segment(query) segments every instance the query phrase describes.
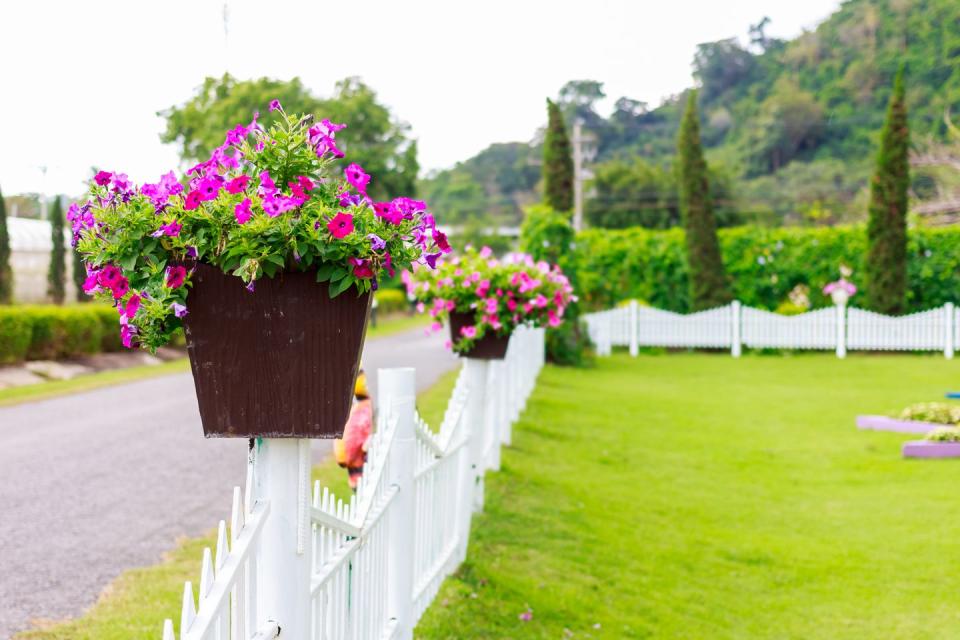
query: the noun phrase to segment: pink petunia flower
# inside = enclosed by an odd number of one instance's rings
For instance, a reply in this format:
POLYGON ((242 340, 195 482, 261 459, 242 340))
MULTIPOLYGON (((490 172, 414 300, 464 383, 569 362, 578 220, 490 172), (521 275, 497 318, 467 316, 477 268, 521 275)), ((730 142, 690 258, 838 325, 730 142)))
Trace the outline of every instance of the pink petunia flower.
POLYGON ((167 267, 166 274, 166 285, 168 288, 175 289, 184 285, 187 276, 186 267, 179 265, 167 267))
POLYGON ((250 198, 245 198, 242 202, 237 204, 235 208, 235 216, 238 223, 242 225, 249 221, 250 217, 252 216, 251 203, 250 198))
POLYGON ((327 227, 331 234, 338 239, 342 239, 354 231, 353 217, 351 213, 341 212, 328 222, 327 227))
POLYGON ((241 175, 231 180, 224 185, 226 191, 231 194, 237 194, 243 192, 246 188, 250 179, 250 177, 246 175, 241 175))
POLYGON ((366 189, 371 179, 369 175, 365 173, 360 165, 356 163, 351 163, 345 170, 345 176, 348 182, 360 193, 366 195, 366 189))
POLYGON ((472 325, 461 327, 460 333, 464 338, 472 339, 476 337, 477 333, 476 327, 472 325))

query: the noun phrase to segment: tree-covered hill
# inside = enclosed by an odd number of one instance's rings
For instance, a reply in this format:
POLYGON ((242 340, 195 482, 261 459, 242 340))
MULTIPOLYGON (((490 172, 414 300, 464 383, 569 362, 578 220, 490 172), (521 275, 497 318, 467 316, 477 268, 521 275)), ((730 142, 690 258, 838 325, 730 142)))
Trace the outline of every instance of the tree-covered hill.
MULTIPOLYGON (((816 28, 788 42, 766 36, 766 19, 750 27, 747 42, 735 38, 699 45, 693 59, 693 77, 699 90, 703 124, 702 136, 711 170, 724 185, 715 196, 719 210, 738 213, 722 217, 727 223, 739 220, 821 224, 862 218, 866 208, 866 185, 875 155, 885 108, 899 64, 905 63, 912 137, 918 150, 946 138, 945 111, 960 115, 960 3, 956 0, 849 0, 816 28)), ((604 95, 600 82, 580 81, 567 84, 557 97, 569 123, 576 114, 597 138, 598 153, 588 217, 594 225, 625 226, 636 224, 661 227, 677 221, 673 158, 685 91, 654 108, 626 97, 618 99, 610 115, 598 115, 595 105, 604 95)), ((521 204, 537 199, 540 151, 538 142, 497 145, 422 182, 422 192, 438 209, 460 217, 493 214, 501 218, 519 217, 521 204)), ((923 169, 914 172, 913 199, 935 196, 929 185, 933 175, 923 169)))

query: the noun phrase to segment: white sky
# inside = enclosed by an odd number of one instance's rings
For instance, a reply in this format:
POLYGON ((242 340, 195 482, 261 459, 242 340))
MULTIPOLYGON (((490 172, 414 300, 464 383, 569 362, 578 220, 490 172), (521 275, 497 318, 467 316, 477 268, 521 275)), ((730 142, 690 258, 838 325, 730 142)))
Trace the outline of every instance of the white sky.
POLYGON ((791 37, 825 18, 840 5, 840 0, 451 0, 229 1, 230 39, 225 45, 222 0, 60 0, 0 0, 0 65, 3 91, 0 97, 0 186, 6 194, 41 190, 79 195, 93 165, 126 172, 137 182, 152 181, 179 163, 175 147, 158 142, 163 123, 155 111, 186 101, 205 76, 227 71, 240 78, 267 76, 284 79, 298 75, 317 95, 329 95, 336 79, 359 74, 400 117, 412 125, 424 171, 449 166, 494 142, 528 140, 545 120, 545 100, 572 78, 604 81, 609 103, 624 95, 655 104, 691 84, 691 62, 697 43, 735 36, 745 40, 748 26, 770 15, 769 35, 791 37), (45 186, 39 166, 48 166, 45 186))

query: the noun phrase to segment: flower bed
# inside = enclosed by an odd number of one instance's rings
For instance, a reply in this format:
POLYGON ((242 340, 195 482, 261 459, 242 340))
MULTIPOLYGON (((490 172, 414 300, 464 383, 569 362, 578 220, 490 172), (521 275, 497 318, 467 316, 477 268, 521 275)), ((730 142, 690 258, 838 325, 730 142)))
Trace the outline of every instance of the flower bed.
POLYGON ((943 425, 936 423, 912 420, 904 420, 881 415, 860 415, 856 417, 856 426, 861 429, 866 430, 884 431, 902 433, 921 434, 925 434, 943 425))
POLYGON ((938 458, 955 458, 960 457, 960 442, 934 442, 927 440, 905 442, 902 448, 902 456, 906 458, 919 458, 923 459, 938 458))

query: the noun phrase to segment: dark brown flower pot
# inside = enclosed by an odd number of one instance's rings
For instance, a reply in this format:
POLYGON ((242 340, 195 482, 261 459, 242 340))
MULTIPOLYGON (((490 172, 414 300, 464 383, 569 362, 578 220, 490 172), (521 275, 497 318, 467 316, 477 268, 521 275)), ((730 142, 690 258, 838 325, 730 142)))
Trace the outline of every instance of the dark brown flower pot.
POLYGON ((368 293, 359 297, 350 290, 330 300, 327 283, 316 283, 315 272, 286 272, 257 281, 255 291, 249 292, 241 279, 204 264, 198 264, 193 274, 184 326, 205 437, 253 437, 340 438, 351 406, 353 388, 360 361, 371 297, 368 293))
MULTIPOLYGON (((469 351, 458 354, 464 357, 487 360, 500 360, 505 358, 511 335, 501 336, 487 332, 480 340, 476 341, 473 347, 469 351)), ((462 327, 475 324, 475 318, 473 312, 451 312, 450 317, 450 323, 451 340, 455 343, 462 337, 460 331, 462 327)))

